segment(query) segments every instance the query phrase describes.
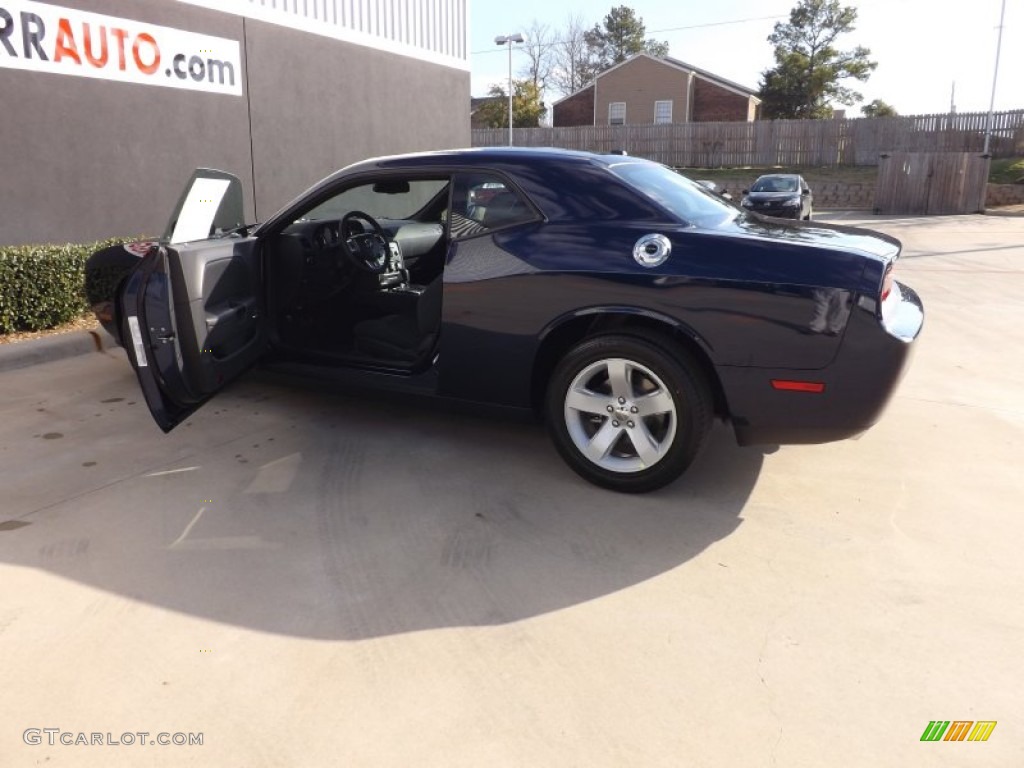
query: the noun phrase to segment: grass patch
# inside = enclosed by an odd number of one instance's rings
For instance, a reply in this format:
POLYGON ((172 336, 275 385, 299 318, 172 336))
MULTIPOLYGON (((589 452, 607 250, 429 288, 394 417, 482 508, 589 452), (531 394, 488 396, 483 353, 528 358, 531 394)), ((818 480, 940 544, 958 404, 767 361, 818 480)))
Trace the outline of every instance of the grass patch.
POLYGON ((992 159, 990 169, 989 182, 994 183, 1005 184, 1024 183, 1024 158, 1019 157, 1015 158, 992 159))

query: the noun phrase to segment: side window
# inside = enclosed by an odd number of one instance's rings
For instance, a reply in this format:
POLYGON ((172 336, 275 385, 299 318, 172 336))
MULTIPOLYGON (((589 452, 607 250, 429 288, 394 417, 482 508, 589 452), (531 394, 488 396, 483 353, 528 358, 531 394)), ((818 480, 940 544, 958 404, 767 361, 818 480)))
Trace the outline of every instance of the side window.
POLYGON ((451 239, 463 239, 536 219, 535 212, 518 193, 497 176, 483 173, 461 174, 455 180, 450 219, 451 239))
POLYGON ((613 102, 609 104, 609 117, 608 121, 609 125, 621 125, 625 124, 626 110, 626 106, 625 102, 613 102))
POLYGON ((672 123, 673 104, 673 100, 657 100, 654 106, 654 123, 659 124, 672 123))

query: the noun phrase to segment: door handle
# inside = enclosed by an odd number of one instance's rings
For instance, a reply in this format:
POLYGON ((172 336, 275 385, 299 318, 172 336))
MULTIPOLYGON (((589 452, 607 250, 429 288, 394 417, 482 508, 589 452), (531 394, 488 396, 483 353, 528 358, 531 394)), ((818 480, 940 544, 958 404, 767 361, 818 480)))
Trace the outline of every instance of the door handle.
POLYGON ((153 338, 160 343, 165 344, 175 341, 175 335, 173 331, 165 328, 151 328, 150 331, 153 338))
POLYGON ((207 310, 206 321, 207 329, 210 330, 220 323, 229 322, 227 323, 242 324, 257 319, 258 315, 256 301, 248 301, 228 300, 226 304, 214 309, 207 310))

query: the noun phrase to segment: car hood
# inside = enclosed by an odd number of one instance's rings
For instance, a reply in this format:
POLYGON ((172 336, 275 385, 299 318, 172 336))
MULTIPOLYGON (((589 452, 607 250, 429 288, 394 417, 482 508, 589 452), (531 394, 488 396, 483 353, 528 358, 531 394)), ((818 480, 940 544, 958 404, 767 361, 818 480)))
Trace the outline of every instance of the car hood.
POLYGON ((872 230, 813 222, 792 222, 766 217, 753 213, 742 213, 715 229, 723 234, 744 237, 774 243, 784 242, 797 246, 842 250, 867 256, 882 262, 889 262, 897 256, 901 248, 901 243, 891 236, 872 230))

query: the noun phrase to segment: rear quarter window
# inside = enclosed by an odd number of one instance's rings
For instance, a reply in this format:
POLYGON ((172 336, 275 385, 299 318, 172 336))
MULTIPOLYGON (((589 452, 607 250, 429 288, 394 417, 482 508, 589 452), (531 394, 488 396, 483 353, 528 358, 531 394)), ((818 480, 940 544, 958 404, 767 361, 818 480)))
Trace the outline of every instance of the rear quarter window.
POLYGON ((456 177, 450 215, 450 230, 452 239, 462 239, 536 220, 540 218, 534 209, 520 193, 498 176, 485 173, 461 174, 456 177))
POLYGON ((640 193, 653 200, 669 212, 686 223, 701 227, 714 227, 736 218, 739 214, 738 210, 705 188, 664 166, 648 162, 615 164, 609 167, 612 173, 625 181, 640 193))

